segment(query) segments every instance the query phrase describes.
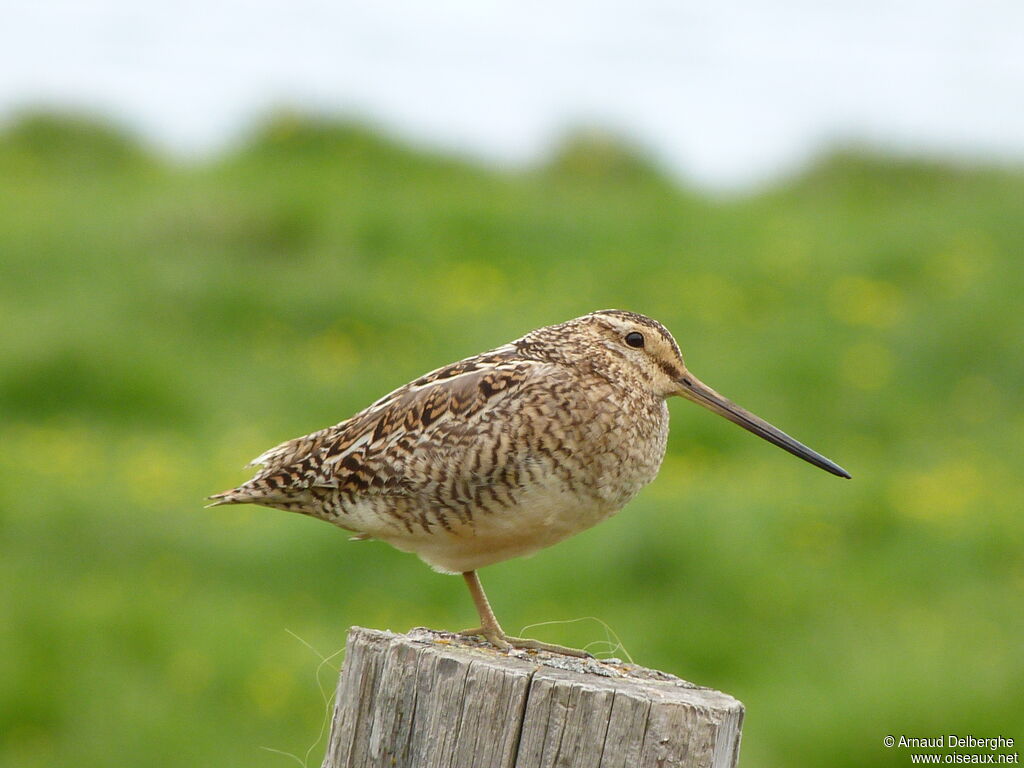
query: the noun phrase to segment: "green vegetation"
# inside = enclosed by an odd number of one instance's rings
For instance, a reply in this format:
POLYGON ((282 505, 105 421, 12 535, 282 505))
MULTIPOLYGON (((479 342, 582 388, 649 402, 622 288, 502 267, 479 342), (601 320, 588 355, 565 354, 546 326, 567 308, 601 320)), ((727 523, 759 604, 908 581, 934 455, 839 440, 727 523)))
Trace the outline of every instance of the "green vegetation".
MULTIPOLYGON (((742 199, 715 200, 679 188, 637 153, 590 137, 571 143, 546 166, 512 174, 418 152, 355 126, 281 116, 228 156, 194 166, 171 165, 103 125, 35 115, 0 133, 0 415, 0 766, 289 766, 295 761, 259 747, 303 754, 318 732, 325 707, 315 678, 320 658, 289 631, 326 656, 342 647, 346 626, 458 628, 476 619, 463 585, 382 544, 348 544, 344 533, 317 521, 259 508, 202 509, 203 497, 245 479, 244 462, 275 442, 334 423, 425 370, 592 309, 618 306, 651 314, 673 329, 695 374, 849 469, 855 480, 839 481, 686 402, 674 401, 670 452, 659 479, 617 518, 535 557, 489 568, 482 576, 505 627, 594 616, 611 625, 636 660, 733 693, 748 705, 743 750, 745 767, 907 765, 907 751, 881 747, 885 734, 1024 737, 1024 493, 1020 479, 1024 378, 1024 174, 846 154, 829 156, 802 177, 742 199)), ((606 640, 599 622, 582 621, 534 629, 544 640, 579 645, 606 640)), ((330 691, 336 673, 324 665, 320 682, 330 691)))

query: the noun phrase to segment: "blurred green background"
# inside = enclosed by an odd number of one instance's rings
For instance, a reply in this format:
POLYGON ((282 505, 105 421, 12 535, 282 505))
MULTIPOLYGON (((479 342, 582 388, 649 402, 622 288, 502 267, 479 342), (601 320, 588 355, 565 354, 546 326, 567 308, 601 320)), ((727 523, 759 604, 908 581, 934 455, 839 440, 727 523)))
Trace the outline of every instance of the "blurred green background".
POLYGON ((202 164, 172 164, 107 124, 35 113, 11 123, 0 136, 0 462, 0 766, 288 766, 290 752, 318 766, 324 743, 315 743, 337 672, 319 659, 342 649, 346 628, 468 627, 476 618, 463 584, 379 543, 349 544, 345 533, 317 521, 261 508, 202 509, 204 496, 246 480, 245 462, 276 442, 334 423, 423 371, 596 308, 621 307, 655 316, 675 332, 691 369, 712 386, 849 468, 855 479, 841 482, 684 401, 673 401, 670 451, 658 480, 617 518, 534 557, 488 568, 482 578, 508 631, 536 622, 596 618, 532 629, 531 635, 607 653, 605 622, 636 661, 733 694, 748 706, 742 749, 743 766, 907 764, 907 752, 882 748, 885 734, 1024 737, 1024 494, 1020 480, 1024 325, 1024 174, 836 151, 797 178, 742 197, 712 198, 681 188, 627 144, 590 132, 572 136, 542 168, 500 171, 408 148, 357 125, 281 114, 265 122, 238 150, 202 164))

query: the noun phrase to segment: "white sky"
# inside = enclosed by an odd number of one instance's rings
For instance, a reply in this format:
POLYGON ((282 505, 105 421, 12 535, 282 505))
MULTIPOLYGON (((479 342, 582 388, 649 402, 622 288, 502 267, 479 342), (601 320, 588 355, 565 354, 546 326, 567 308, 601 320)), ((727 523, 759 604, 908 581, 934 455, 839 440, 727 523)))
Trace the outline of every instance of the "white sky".
POLYGON ((275 105, 305 106, 336 113, 365 115, 400 136, 502 162, 523 162, 539 158, 568 124, 601 124, 636 138, 685 178, 718 188, 749 184, 794 167, 829 141, 854 139, 900 150, 1024 163, 1024 3, 1019 0, 797 0, 705 2, 557 0, 499 3, 486 0, 379 0, 362 4, 345 0, 177 0, 0 0, 0 116, 23 105, 44 103, 85 107, 112 115, 172 151, 187 154, 212 152, 243 132, 255 117, 275 105))

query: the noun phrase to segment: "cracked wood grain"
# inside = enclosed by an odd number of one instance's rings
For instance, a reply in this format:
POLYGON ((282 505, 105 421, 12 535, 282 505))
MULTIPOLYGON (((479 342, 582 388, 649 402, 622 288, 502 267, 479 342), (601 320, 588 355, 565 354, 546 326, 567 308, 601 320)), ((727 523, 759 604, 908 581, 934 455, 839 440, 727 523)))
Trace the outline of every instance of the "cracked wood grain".
POLYGON ((542 653, 502 653, 481 642, 420 628, 405 636, 355 627, 349 633, 345 663, 339 682, 324 768, 621 768, 730 768, 737 763, 744 707, 727 694, 696 686, 661 672, 611 660, 577 659, 542 653))

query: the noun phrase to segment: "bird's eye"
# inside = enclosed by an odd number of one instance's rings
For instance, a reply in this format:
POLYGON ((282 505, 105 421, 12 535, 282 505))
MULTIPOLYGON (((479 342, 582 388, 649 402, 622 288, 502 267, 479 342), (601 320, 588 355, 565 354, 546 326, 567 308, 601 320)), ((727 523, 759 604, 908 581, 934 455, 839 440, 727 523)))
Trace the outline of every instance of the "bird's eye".
POLYGON ((637 348, 643 347, 645 342, 644 337, 640 332, 631 332, 625 336, 626 343, 631 346, 637 348))

